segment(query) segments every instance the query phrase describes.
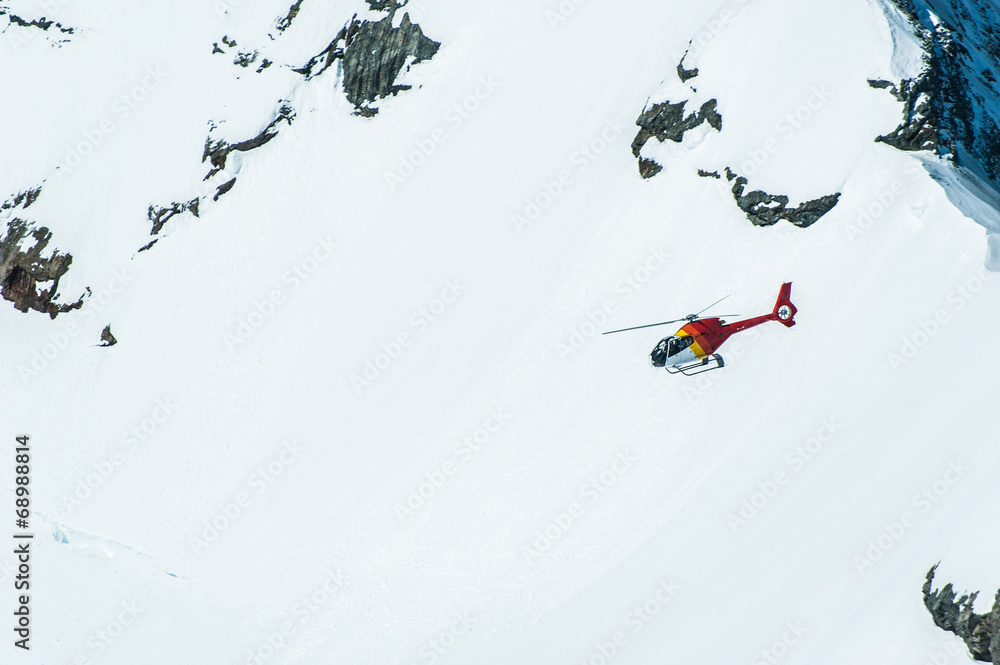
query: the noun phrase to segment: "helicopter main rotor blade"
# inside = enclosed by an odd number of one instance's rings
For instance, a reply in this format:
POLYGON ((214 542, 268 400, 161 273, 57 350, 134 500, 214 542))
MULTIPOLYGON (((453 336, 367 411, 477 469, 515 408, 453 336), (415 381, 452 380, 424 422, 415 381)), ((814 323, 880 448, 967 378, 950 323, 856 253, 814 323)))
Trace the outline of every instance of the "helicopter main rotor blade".
POLYGON ((687 320, 685 319, 680 319, 658 323, 650 324, 623 329, 605 332, 601 334, 604 335, 633 330, 646 328, 653 327, 675 323, 687 320))
POLYGON ((694 315, 695 318, 699 317, 702 313, 710 309, 724 300, 730 296, 726 295, 710 305, 704 308, 694 315))
MULTIPOLYGON (((680 319, 657 323, 638 326, 617 330, 605 332, 602 335, 612 334, 622 332, 653 327, 686 321, 693 321, 698 319, 702 313, 713 307, 729 297, 728 294, 697 313, 680 319)), ((719 315, 722 316, 738 316, 736 315, 719 315)))

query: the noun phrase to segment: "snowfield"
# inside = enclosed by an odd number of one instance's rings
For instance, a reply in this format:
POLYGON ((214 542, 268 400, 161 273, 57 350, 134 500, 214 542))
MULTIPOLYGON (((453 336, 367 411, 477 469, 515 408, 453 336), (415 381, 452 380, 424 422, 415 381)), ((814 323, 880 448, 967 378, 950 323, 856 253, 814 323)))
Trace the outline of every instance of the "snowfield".
MULTIPOLYGON (((924 574, 940 560, 939 582, 982 591, 978 612, 1000 585, 993 517, 1000 493, 995 413, 1000 283, 988 269, 984 228, 958 211, 918 158, 873 141, 899 124, 900 104, 866 79, 911 76, 920 54, 875 2, 806 3, 787 0, 463 3, 417 0, 404 9, 442 49, 398 80, 414 87, 382 101, 372 119, 353 115, 335 66, 311 80, 292 72, 326 47, 352 16, 381 18, 362 2, 304 3, 291 29, 276 33, 289 2, 55 3, 24 2, 6 3, 26 20, 48 14, 75 32, 13 40, 15 24, 0 35, 5 104, 0 179, 5 198, 42 184, 38 202, 19 214, 53 231, 51 246, 74 256, 59 302, 90 294, 81 310, 54 318, 0 306, 4 469, 13 469, 15 435, 30 434, 32 511, 31 651, 4 644, 5 662, 41 664, 532 663, 882 663, 972 662, 959 639, 936 628, 920 600, 924 574), (670 326, 601 337, 604 330, 678 318, 729 294, 713 312, 749 317, 770 311, 782 281, 791 281, 798 326, 766 325, 735 337, 720 350, 727 367, 694 379, 650 368, 647 355, 670 326), (678 143, 648 144, 664 171, 642 180, 629 147, 646 101, 718 99, 722 132, 703 126, 678 143), (756 187, 798 202, 841 191, 836 207, 811 227, 754 227, 736 206, 727 181, 697 175, 729 166, 756 187), (268 126, 281 102, 293 106, 296 118, 260 149, 235 155, 206 191, 205 137, 242 141, 268 126), (206 195, 234 175, 236 186, 200 212, 172 217, 151 249, 147 209, 206 195), (241 49, 275 62, 260 73, 231 63, 241 49), (686 52, 699 77, 681 84, 674 69, 686 52), (118 345, 97 347, 109 323, 118 345), (224 35, 239 46, 212 54, 224 35)), ((17 561, 8 540, 0 557, 4 607, 14 608, 17 561)), ((5 514, 13 533, 14 480, 4 472, 5 514)))

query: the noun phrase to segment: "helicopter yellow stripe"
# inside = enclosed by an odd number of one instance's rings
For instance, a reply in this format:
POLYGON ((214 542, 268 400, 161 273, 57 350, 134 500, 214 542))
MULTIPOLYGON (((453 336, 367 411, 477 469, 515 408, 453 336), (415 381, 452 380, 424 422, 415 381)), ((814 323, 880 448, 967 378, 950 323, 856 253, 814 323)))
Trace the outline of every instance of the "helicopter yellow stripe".
MULTIPOLYGON (((699 344, 696 335, 689 348, 694 352, 697 358, 701 358, 707 355, 703 348, 699 344)), ((682 329, 676 333, 676 337, 688 337, 692 334, 686 330, 682 329)))

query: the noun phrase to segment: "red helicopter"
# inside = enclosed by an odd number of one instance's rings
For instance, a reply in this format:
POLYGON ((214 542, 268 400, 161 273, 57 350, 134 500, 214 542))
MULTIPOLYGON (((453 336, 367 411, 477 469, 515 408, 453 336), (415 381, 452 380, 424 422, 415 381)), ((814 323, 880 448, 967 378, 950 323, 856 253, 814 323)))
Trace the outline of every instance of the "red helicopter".
POLYGON ((689 315, 681 319, 606 332, 603 335, 687 321, 675 334, 661 340, 650 354, 652 367, 663 367, 671 374, 679 373, 690 376, 724 367, 723 358, 716 352, 730 336, 769 321, 776 321, 788 327, 795 325, 794 317, 798 309, 790 301, 791 282, 783 283, 772 313, 728 324, 720 317, 699 318, 701 313, 721 302, 724 298, 695 314, 689 315))

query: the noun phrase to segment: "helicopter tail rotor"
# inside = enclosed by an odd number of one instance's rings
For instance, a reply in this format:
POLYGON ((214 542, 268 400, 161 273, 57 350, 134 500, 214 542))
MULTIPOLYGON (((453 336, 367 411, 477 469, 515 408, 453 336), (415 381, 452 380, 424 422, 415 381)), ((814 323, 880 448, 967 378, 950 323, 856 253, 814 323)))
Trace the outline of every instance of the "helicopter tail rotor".
POLYGON ((789 328, 795 325, 794 317, 797 311, 797 309, 790 299, 791 282, 787 282, 782 285, 772 313, 773 319, 789 328))

